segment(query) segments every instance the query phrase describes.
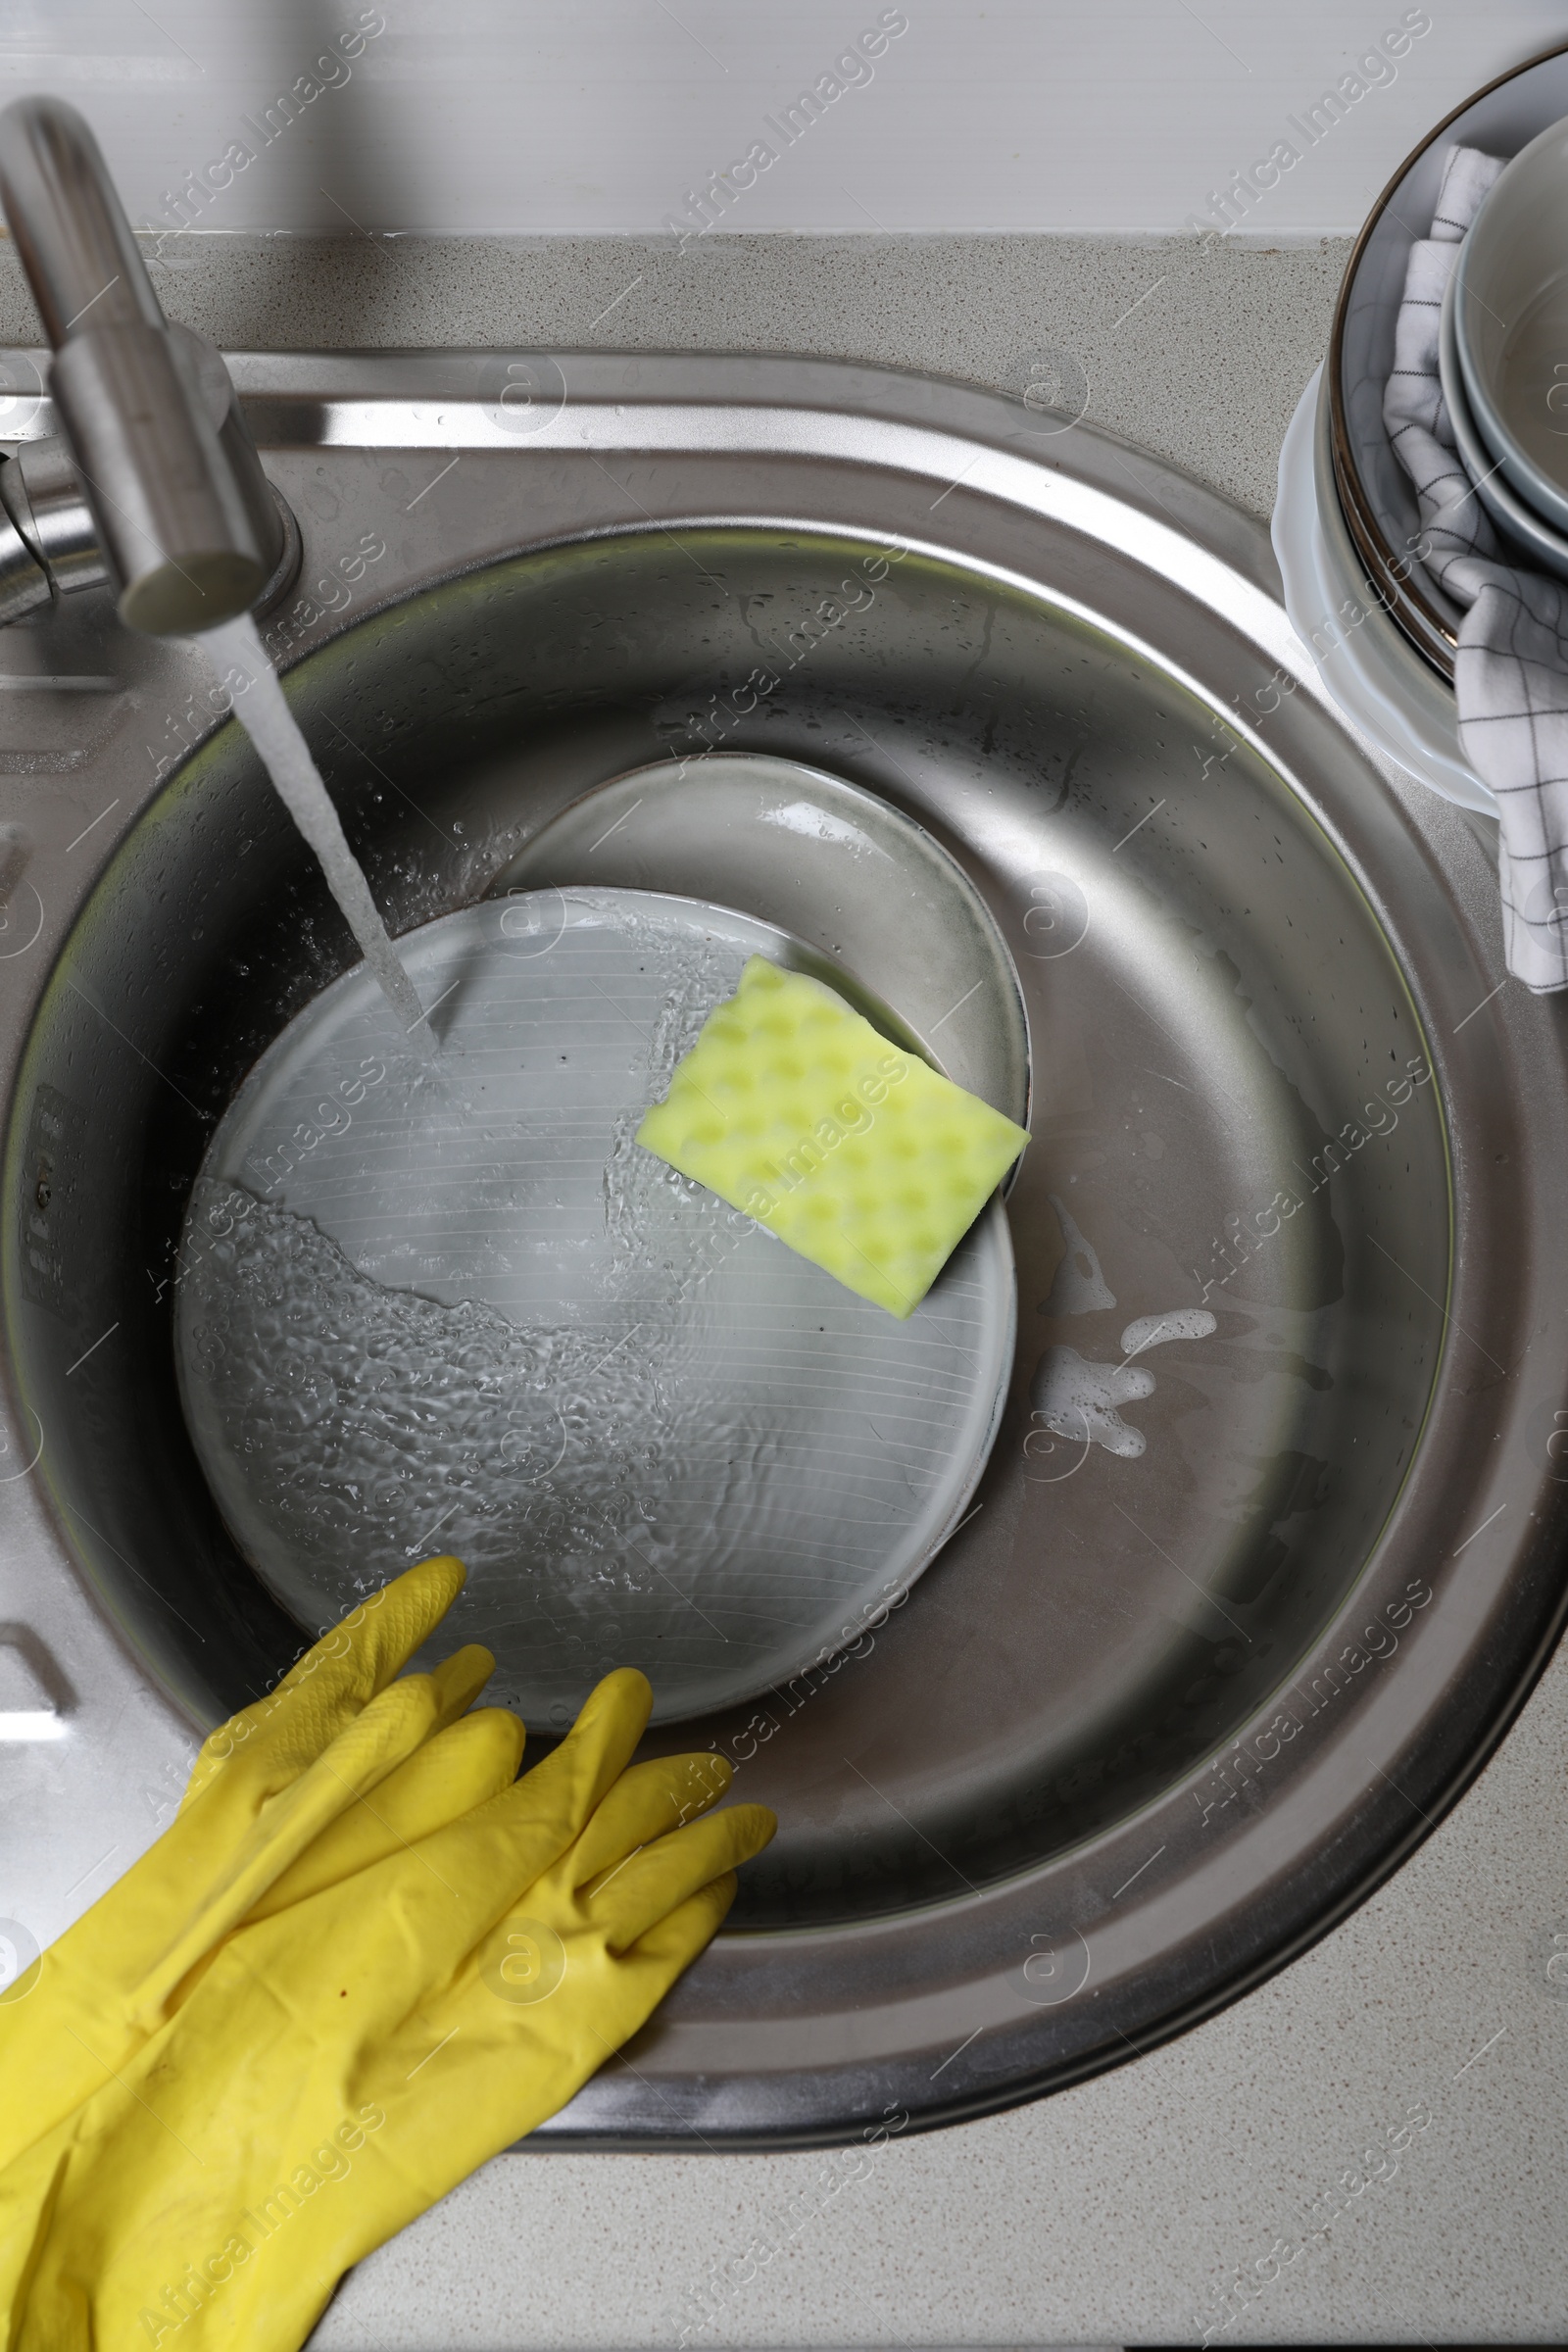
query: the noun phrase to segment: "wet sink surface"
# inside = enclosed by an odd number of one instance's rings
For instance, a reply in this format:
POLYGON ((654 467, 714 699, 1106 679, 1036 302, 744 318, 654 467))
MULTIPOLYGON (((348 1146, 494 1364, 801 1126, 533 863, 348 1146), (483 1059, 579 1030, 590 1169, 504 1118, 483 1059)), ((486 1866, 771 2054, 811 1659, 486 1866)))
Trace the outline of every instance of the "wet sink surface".
MULTIPOLYGON (((563 363, 575 393, 530 441, 509 443, 478 393, 442 402, 440 433, 393 363, 293 363, 304 398, 276 360, 245 364, 270 469, 305 517, 318 591, 273 626, 298 710, 395 932, 483 896, 542 826, 579 796, 644 761, 718 750, 781 753, 876 792, 930 829, 988 902, 1023 978, 1032 1047, 1033 1144, 1006 1203, 1019 1269, 1017 1352, 1003 1429, 968 1521, 885 1624, 760 1702, 657 1734, 659 1745, 714 1744, 738 1763, 737 1792, 777 1806, 780 1838, 746 1875, 729 1930, 642 2038, 541 2136, 564 2144, 831 2137, 897 2106, 930 2122, 1048 2088, 1191 2018, 1285 1956, 1374 1883, 1457 1787, 1530 1681, 1558 1619, 1563 1499, 1545 1453, 1561 1396, 1565 1268, 1545 1213, 1565 1127, 1561 1014, 1497 985, 1477 840, 1438 804, 1402 811, 1312 691, 1254 694, 1291 655, 1257 535, 1206 495, 1076 430, 1042 447, 1007 402, 866 371, 781 363, 563 363), (466 449, 443 507, 403 515, 438 445, 466 449)), ((176 1235, 205 1140, 260 1050, 352 954, 302 849, 231 725, 208 734, 150 796, 142 723, 90 756, 127 817, 89 895, 45 839, 48 969, 14 1088, 6 1217, 8 1335, 21 1401, 44 1421, 58 1536, 160 1676, 199 1719, 243 1701, 296 1653, 301 1637, 237 1555, 201 1480, 180 1421, 169 1331, 176 1235)), ((183 682, 80 599, 48 623, 60 668, 112 667, 145 703, 183 682)))

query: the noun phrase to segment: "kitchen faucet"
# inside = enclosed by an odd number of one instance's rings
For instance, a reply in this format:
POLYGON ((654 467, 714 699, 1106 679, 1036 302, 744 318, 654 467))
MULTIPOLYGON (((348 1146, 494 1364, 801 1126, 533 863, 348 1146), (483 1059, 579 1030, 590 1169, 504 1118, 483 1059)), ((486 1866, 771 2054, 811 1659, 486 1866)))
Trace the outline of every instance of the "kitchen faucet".
POLYGON ((120 616, 131 627, 152 635, 200 632, 275 600, 287 588, 299 560, 298 525, 262 470, 223 360, 210 344, 165 317, 91 127, 76 110, 52 96, 24 97, 0 113, 0 202, 55 355, 48 379, 60 431, 51 439, 27 442, 0 469, 0 622, 12 620, 65 593, 109 582, 117 589, 120 616))

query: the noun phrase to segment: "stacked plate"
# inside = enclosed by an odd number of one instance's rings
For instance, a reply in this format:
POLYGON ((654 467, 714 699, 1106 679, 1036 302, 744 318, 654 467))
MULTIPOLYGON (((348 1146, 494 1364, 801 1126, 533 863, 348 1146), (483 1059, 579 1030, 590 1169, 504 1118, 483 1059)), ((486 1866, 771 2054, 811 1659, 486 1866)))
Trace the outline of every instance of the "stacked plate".
POLYGON ((1494 82, 1438 125, 1401 167, 1374 207, 1352 253, 1337 307, 1328 360, 1304 396, 1283 449, 1273 533, 1293 623, 1315 656, 1324 684, 1370 738, 1406 772, 1465 807, 1494 812, 1494 795, 1468 768, 1458 745, 1451 682, 1460 612, 1416 560, 1421 531, 1415 493, 1390 443, 1382 409, 1411 245, 1429 230, 1447 155, 1459 144, 1516 160, 1491 192, 1464 248, 1446 318, 1443 380, 1457 442, 1488 510, 1524 564, 1568 575, 1568 366, 1555 377, 1551 335, 1562 327, 1568 364, 1568 273, 1559 286, 1548 228, 1568 190, 1568 48, 1558 48, 1494 82))

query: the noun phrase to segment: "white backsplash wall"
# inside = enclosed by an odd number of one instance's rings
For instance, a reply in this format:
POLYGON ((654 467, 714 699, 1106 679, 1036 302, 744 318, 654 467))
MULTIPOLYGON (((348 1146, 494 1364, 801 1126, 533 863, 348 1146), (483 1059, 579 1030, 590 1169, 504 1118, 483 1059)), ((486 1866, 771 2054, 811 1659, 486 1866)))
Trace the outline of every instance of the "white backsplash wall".
POLYGON ((1396 165, 1422 132, 1481 84, 1541 49, 1568 41, 1568 6, 1544 0, 1316 0, 1308 7, 1262 0, 798 0, 787 12, 750 0, 4 0, 0 8, 0 101, 44 88, 73 99, 94 122, 134 221, 155 231, 553 235, 666 231, 1171 231, 1204 218, 1271 242, 1353 230, 1396 165))

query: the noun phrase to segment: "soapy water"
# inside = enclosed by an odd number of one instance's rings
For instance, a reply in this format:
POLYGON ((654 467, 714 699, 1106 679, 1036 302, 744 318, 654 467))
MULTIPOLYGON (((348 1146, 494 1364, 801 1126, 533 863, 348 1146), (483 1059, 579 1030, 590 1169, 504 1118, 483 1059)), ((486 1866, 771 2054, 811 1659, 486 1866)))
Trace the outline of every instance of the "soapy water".
POLYGON ((221 685, 238 686, 233 703, 234 715, 250 737, 277 792, 313 853, 377 984, 416 1053, 432 1060, 436 1047, 417 995, 380 917, 363 871, 349 846, 339 818, 251 617, 246 613, 197 638, 221 685))
POLYGON ((1120 1419, 1119 1406, 1153 1395, 1156 1384, 1152 1375, 1142 1368, 1105 1364, 1086 1359, 1070 1347, 1060 1344, 1045 1351, 1029 1390, 1032 1415, 1057 1436, 1102 1446, 1110 1454, 1135 1459, 1145 1452, 1148 1442, 1142 1431, 1120 1419))
POLYGON ((691 1436, 669 1394, 680 1335, 639 1333, 635 1348, 612 1326, 520 1331, 482 1301, 448 1306, 367 1279, 313 1223, 218 1181, 202 1180, 192 1200, 192 1229, 209 1237, 191 1258, 181 1302, 182 1371, 188 1421, 226 1516, 249 1531, 263 1576, 299 1615, 314 1618, 323 1592, 350 1601, 435 1551, 456 1550, 467 1564, 474 1597, 524 1558, 529 1570, 515 1602, 544 1662, 581 1669, 593 1603, 607 1587, 656 1600, 668 1576, 665 1540, 649 1525, 659 1506, 668 1510, 672 1456, 691 1436))
POLYGON ((1000 1217, 982 1219, 921 1308, 904 1325, 855 1296, 633 1142, 639 1120, 759 943, 754 925, 636 893, 583 892, 485 903, 412 934, 403 947, 427 1003, 460 974, 441 1061, 448 1083, 386 1045, 386 1014, 362 969, 343 976, 274 1042, 223 1118, 187 1209, 176 1301, 176 1354, 188 1427, 224 1520, 267 1586, 312 1631, 415 1559, 450 1549, 470 1577, 437 1642, 484 1641, 501 1661, 492 1694, 547 1726, 566 1720, 599 1673, 627 1662, 649 1673, 662 1721, 754 1692, 796 1671, 921 1566, 967 1505, 1009 1362, 1011 1271, 1000 1217))
POLYGON ((1152 1348, 1179 1340, 1195 1340, 1211 1336, 1217 1329, 1217 1318, 1207 1309, 1187 1307, 1137 1318, 1124 1329, 1120 1342, 1125 1358, 1130 1358, 1152 1348))
POLYGON ((1192 1341, 1211 1336, 1218 1327, 1214 1314, 1203 1308, 1180 1308, 1133 1319, 1121 1333, 1122 1361, 1114 1365, 1087 1359, 1069 1346, 1056 1345, 1044 1351, 1029 1390, 1032 1417, 1051 1433, 1083 1446, 1084 1457, 1093 1444, 1125 1460, 1143 1456, 1148 1441, 1143 1432, 1121 1418, 1120 1407, 1155 1394, 1154 1375, 1131 1362, 1131 1358, 1155 1347, 1181 1340, 1192 1341))

